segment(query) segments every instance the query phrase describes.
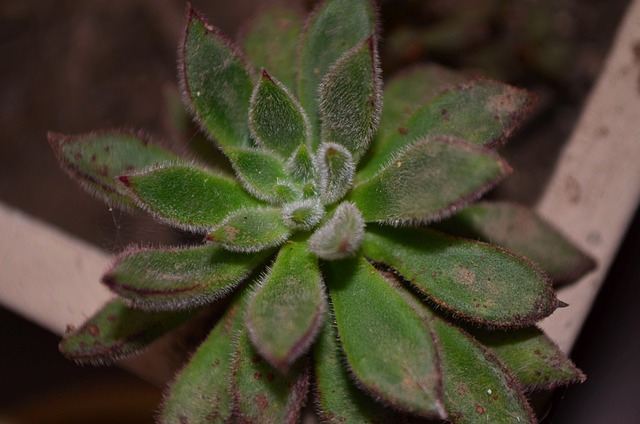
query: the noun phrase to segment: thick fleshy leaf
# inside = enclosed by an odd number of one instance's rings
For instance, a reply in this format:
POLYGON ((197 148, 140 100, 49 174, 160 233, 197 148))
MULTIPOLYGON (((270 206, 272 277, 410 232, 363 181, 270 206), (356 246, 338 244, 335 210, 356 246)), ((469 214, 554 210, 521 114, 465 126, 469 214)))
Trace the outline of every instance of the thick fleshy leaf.
POLYGON ((288 158, 302 145, 307 145, 310 141, 310 123, 305 113, 298 102, 282 84, 270 76, 267 71, 263 69, 262 76, 257 83, 252 96, 249 117, 251 132, 257 144, 274 152, 284 159, 288 158))
POLYGON ((319 228, 312 234, 308 241, 309 249, 319 257, 323 259, 332 260, 343 259, 354 255, 358 250, 363 237, 365 224, 360 212, 354 204, 349 202, 343 202, 336 209, 331 217, 319 228))
POLYGON ((521 329, 506 331, 493 331, 470 328, 470 333, 480 342, 484 345, 509 369, 512 375, 521 386, 529 390, 552 389, 559 386, 585 381, 586 377, 558 347, 538 327, 529 327, 521 329))
POLYGON ((279 208, 248 208, 239 210, 231 214, 209 233, 207 240, 215 242, 232 251, 239 252, 257 252, 283 244, 292 232, 281 218, 281 212, 279 208))
POLYGON ((213 422, 220 423, 229 422, 232 414, 233 402, 231 381, 233 362, 233 356, 236 350, 237 333, 243 328, 247 291, 243 291, 235 299, 208 337, 204 340, 168 389, 163 404, 160 419, 160 423, 169 424, 185 422, 190 423, 213 422))
POLYGON ((336 143, 345 147, 349 150, 356 161, 365 153, 378 125, 382 104, 380 71, 374 35, 346 53, 331 67, 322 81, 319 92, 320 98, 321 140, 325 142, 336 143))
POLYGON ((338 338, 337 332, 332 319, 325 324, 314 346, 314 361, 316 380, 316 400, 321 422, 334 424, 351 423, 387 423, 398 422, 396 412, 375 402, 373 398, 367 395, 357 387, 348 374, 345 365, 338 338))
POLYGON ((325 292, 316 257, 308 251, 304 242, 290 242, 282 247, 272 268, 255 291, 247 311, 247 324, 252 342, 259 352, 270 364, 284 373, 288 370, 292 363, 303 354, 314 340, 323 322, 326 308, 325 292))
POLYGON ((314 147, 319 143, 320 126, 319 115, 318 88, 328 70, 343 54, 362 42, 376 31, 376 18, 372 0, 328 0, 321 3, 307 21, 305 30, 302 36, 298 58, 298 97, 304 109, 308 115, 313 129, 314 147))
POLYGON ((267 69, 289 89, 295 89, 295 66, 297 46, 304 23, 300 13, 292 8, 290 4, 286 5, 277 4, 271 4, 259 13, 257 17, 249 23, 241 37, 244 50, 251 63, 258 68, 267 69))
POLYGON ((237 176, 245 188, 245 189, 258 198, 273 204, 279 204, 285 202, 294 200, 302 196, 302 191, 289 177, 286 171, 284 162, 272 154, 255 149, 243 149, 227 148, 225 152, 231 161, 237 176))
POLYGON ((325 211, 320 201, 316 198, 310 198, 285 204, 282 208, 282 218, 285 224, 291 229, 308 231, 317 225, 325 215, 325 211))
POLYGON ((161 220, 177 227, 197 232, 203 232, 218 224, 230 213, 244 207, 258 205, 258 201, 252 197, 233 179, 209 173, 194 167, 182 165, 155 168, 139 174, 120 176, 120 180, 134 198, 139 206, 161 220))
POLYGON ((338 144, 332 143, 322 143, 319 148, 316 157, 316 169, 318 170, 319 178, 318 184, 321 198, 324 204, 331 204, 341 199, 352 186, 355 172, 355 163, 351 154, 346 148, 338 144))
POLYGON ((248 116, 249 106, 253 85, 252 80, 239 50, 215 27, 199 12, 189 6, 187 13, 187 23, 184 37, 181 46, 179 72, 187 103, 204 129, 223 147, 250 147, 248 116))
POLYGON ((49 133, 48 140, 59 162, 65 171, 79 182, 87 191, 105 200, 109 205, 121 207, 126 209, 134 207, 133 202, 128 197, 116 177, 123 174, 169 162, 175 163, 179 160, 177 156, 165 149, 151 143, 150 138, 142 133, 137 134, 115 131, 93 133, 71 136, 61 134, 49 133))
POLYGON ((194 311, 162 312, 148 312, 130 308, 122 300, 114 299, 108 303, 80 327, 65 335, 59 346, 60 351, 67 357, 79 363, 87 363, 97 365, 105 365, 110 364, 118 360, 138 353, 157 338, 181 324, 194 313, 194 311))
POLYGON ((466 333, 438 318, 433 316, 432 327, 439 341, 441 365, 445 395, 445 402, 448 419, 454 424, 486 422, 499 424, 526 423, 535 423, 536 420, 521 390, 506 368, 485 348, 466 333))
POLYGON ((417 109, 444 89, 460 83, 467 79, 464 74, 433 64, 421 64, 405 70, 389 79, 384 88, 384 103, 379 127, 376 136, 377 141, 383 139, 392 131, 404 131, 402 125, 417 109))
POLYGON ((294 424, 298 422, 301 409, 305 402, 309 384, 308 366, 307 361, 299 361, 291 367, 287 374, 283 374, 271 366, 260 356, 252 345, 246 330, 239 333, 238 347, 235 357, 232 380, 234 404, 236 420, 231 422, 294 424))
POLYGON ((360 181, 369 178, 381 169, 389 160, 416 140, 433 135, 442 135, 460 138, 472 143, 492 148, 504 142, 507 138, 521 122, 531 107, 532 97, 528 92, 497 82, 485 80, 479 80, 460 85, 455 88, 442 93, 417 110, 403 123, 398 131, 390 132, 388 137, 375 143, 372 147, 370 159, 358 174, 360 181))
POLYGON ((229 252, 217 246, 207 245, 184 248, 162 249, 148 249, 132 248, 117 257, 113 266, 105 275, 102 281, 113 291, 130 302, 134 307, 151 310, 165 310, 189 308, 208 303, 225 296, 251 273, 271 252, 265 251, 259 254, 242 254, 229 252))
POLYGON ((588 256, 572 244, 554 228, 537 215, 534 211, 523 206, 507 202, 480 202, 466 208, 446 221, 436 224, 436 227, 452 234, 484 241, 503 247, 526 257, 540 265, 543 270, 549 274, 555 284, 563 284, 574 281, 595 267, 595 262, 588 256))
POLYGON ((363 254, 373 261, 392 267, 437 305, 451 313, 466 320, 496 327, 521 327, 531 325, 552 313, 558 307, 558 301, 549 281, 539 268, 523 258, 492 245, 453 237, 427 229, 395 229, 373 226, 368 228, 361 247, 363 254))
POLYGON ((394 225, 426 223, 445 217, 466 204, 476 199, 492 187, 511 171, 509 165, 494 153, 483 147, 444 137, 433 137, 418 141, 397 155, 379 174, 367 181, 356 185, 351 193, 350 198, 359 208, 366 222, 381 222, 394 225))
POLYGON ((317 174, 310 149, 305 145, 300 145, 288 160, 286 166, 291 176, 301 183, 308 183, 304 190, 305 195, 315 195, 313 184, 310 182, 315 179, 317 174))
POLYGON ((401 298, 375 268, 362 257, 348 260, 327 262, 324 267, 326 282, 329 288, 339 335, 348 365, 360 386, 372 393, 375 398, 380 399, 398 409, 426 417, 445 418, 442 397, 441 378, 435 344, 428 327, 406 302, 401 298))

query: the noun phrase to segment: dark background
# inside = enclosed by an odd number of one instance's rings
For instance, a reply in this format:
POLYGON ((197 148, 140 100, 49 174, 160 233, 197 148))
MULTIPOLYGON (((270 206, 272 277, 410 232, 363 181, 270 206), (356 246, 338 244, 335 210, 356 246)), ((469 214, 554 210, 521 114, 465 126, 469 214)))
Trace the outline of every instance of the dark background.
MULTIPOLYGON (((183 236, 142 216, 113 211, 81 190, 58 167, 46 141, 46 131, 77 133, 113 127, 143 128, 171 143, 188 147, 193 134, 177 133, 169 123, 169 99, 176 94, 176 48, 181 32, 184 2, 177 0, 0 0, 0 200, 112 252, 132 242, 172 243, 183 236)), ((598 74, 627 1, 531 0, 526 1, 418 0, 395 0, 383 2, 380 16, 385 30, 382 56, 385 78, 403 65, 429 60, 499 78, 539 93, 541 102, 533 117, 503 151, 517 172, 492 195, 533 204, 543 189, 558 152, 569 135, 586 97, 598 74)), ((68 362, 57 353, 58 338, 7 310, 0 308, 0 416, 10 412, 23 417, 21 422, 70 422, 64 415, 66 407, 77 410, 94 404, 103 420, 82 418, 78 422, 126 422, 114 414, 118 406, 127 410, 128 422, 149 422, 161 392, 114 368, 82 368, 68 362), (44 421, 28 414, 46 410, 44 421)), ((634 331, 639 321, 638 308, 630 304, 636 298, 640 276, 637 261, 639 226, 637 218, 575 350, 575 361, 590 376, 587 383, 558 392, 546 422, 570 423, 639 422, 638 366, 633 359, 640 357, 640 346, 634 331)), ((225 33, 235 35, 242 21, 257 8, 252 0, 219 1, 192 1, 225 33)))

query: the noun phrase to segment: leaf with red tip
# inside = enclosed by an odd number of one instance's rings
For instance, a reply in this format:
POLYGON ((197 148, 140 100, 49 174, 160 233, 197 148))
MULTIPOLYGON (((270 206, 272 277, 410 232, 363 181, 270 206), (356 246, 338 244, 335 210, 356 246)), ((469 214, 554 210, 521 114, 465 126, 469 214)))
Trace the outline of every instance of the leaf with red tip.
POLYGON ((87 363, 97 365, 106 365, 139 352, 161 335, 175 328, 196 312, 192 311, 162 312, 148 312, 130 308, 122 300, 116 299, 109 302, 79 328, 65 335, 59 346, 60 351, 68 358, 80 363, 87 363))
POLYGON ((414 112, 401 126, 401 131, 391 131, 388 137, 377 141, 371 148, 370 159, 359 172, 358 179, 362 181, 372 177, 389 161, 401 151, 411 145, 417 140, 428 136, 441 135, 463 139, 471 143, 492 148, 503 143, 506 139, 520 124, 532 106, 533 98, 527 91, 489 80, 478 80, 463 84, 442 93, 414 112))
POLYGON ((190 7, 187 12, 187 21, 185 33, 181 46, 179 71, 182 85, 188 104, 203 128, 223 147, 250 147, 248 117, 249 105, 253 84, 245 63, 238 48, 215 27, 209 23, 201 13, 190 7))
POLYGON ((382 84, 374 35, 344 54, 329 70, 323 79, 319 90, 320 102, 321 134, 321 141, 327 143, 336 143, 348 149, 352 155, 356 163, 367 150, 370 142, 378 126, 382 104, 381 88, 382 84))
POLYGON ((136 307, 149 310, 166 310, 190 308, 208 303, 225 296, 242 281, 272 253, 268 250, 257 254, 245 254, 233 253, 216 246, 208 245, 184 248, 162 249, 131 249, 118 256, 113 266, 103 277, 103 282, 113 291, 130 302, 136 307))
POLYGON ((347 202, 343 202, 336 209, 331 217, 309 237, 308 242, 309 249, 320 258, 327 260, 336 260, 354 256, 358 250, 364 234, 365 223, 360 212, 353 203, 347 202))
POLYGON ((295 89, 295 65, 298 42, 304 25, 304 21, 301 15, 290 2, 286 5, 272 2, 251 21, 241 36, 243 49, 254 66, 270 70, 288 89, 295 89))
POLYGON ((298 102, 280 82, 270 76, 264 69, 252 95, 249 117, 251 132, 257 144, 277 154, 284 159, 289 158, 301 145, 310 146, 310 123, 305 113, 298 102))
POLYGON ((329 289, 339 335, 348 365, 360 386, 377 398, 400 410, 431 418, 444 418, 441 379, 435 344, 429 329, 423 321, 366 259, 360 257, 350 260, 326 262, 323 269, 329 289))
POLYGON ((575 246, 554 228, 531 210, 523 206, 507 202, 481 202, 470 206, 443 222, 436 224, 436 227, 451 234, 480 240, 503 247, 530 259, 539 265, 551 277, 555 284, 559 285, 569 283, 576 280, 594 268, 595 261, 575 246))
POLYGON ((323 322, 326 305, 324 287, 318 266, 317 258, 308 251, 304 242, 289 242, 282 247, 272 268, 257 288, 249 304, 247 315, 247 325, 253 343, 264 358, 273 366, 282 372, 286 372, 293 362, 305 352, 314 340, 323 322))
POLYGON ((302 406, 304 405, 309 385, 308 367, 306 361, 300 361, 290 368, 286 374, 281 373, 266 362, 257 352, 249 339, 246 329, 239 334, 238 345, 235 357, 232 380, 235 416, 235 422, 252 423, 276 423, 293 424, 298 422, 302 406))
POLYGON ((168 387, 162 408, 160 422, 167 424, 186 422, 190 423, 209 422, 229 422, 231 418, 233 403, 231 380, 233 363, 233 356, 236 350, 237 334, 243 327, 247 293, 245 289, 236 297, 208 337, 203 341, 189 361, 176 377, 174 382, 168 387))
POLYGON ((298 97, 302 106, 308 115, 313 129, 314 146, 318 145, 320 131, 318 89, 321 82, 330 68, 343 54, 362 42, 368 37, 376 32, 375 11, 371 0, 335 0, 322 2, 308 19, 301 40, 298 58, 298 97))
POLYGON ((261 205, 258 201, 252 197, 234 180, 220 175, 216 175, 187 165, 161 167, 137 174, 120 177, 120 180, 142 209, 146 210, 160 220, 177 227, 197 232, 205 232, 222 221, 228 214, 244 207, 261 205))
POLYGON ((523 329, 504 331, 494 331, 472 328, 468 330, 475 338, 489 349, 508 369, 521 386, 529 390, 548 390, 561 386, 585 381, 586 377, 558 347, 538 327, 528 327, 523 329))
POLYGON ((334 424, 351 423, 387 423, 398 422, 398 413, 376 402, 356 386, 345 368, 345 364, 336 329, 333 323, 336 320, 332 317, 330 321, 326 322, 323 329, 314 345, 314 361, 316 380, 316 398, 321 422, 334 424))
POLYGON ((91 133, 72 136, 52 133, 48 133, 48 140, 62 167, 69 175, 78 180, 87 191, 103 199, 110 205, 128 209, 134 207, 133 203, 117 180, 117 176, 169 162, 175 163, 180 159, 169 151, 151 143, 149 137, 141 133, 137 134, 120 131, 91 133))
POLYGON ((473 322, 496 327, 521 327, 531 325, 552 313, 558 306, 557 298, 546 275, 536 266, 523 258, 492 245, 453 237, 427 229, 395 229, 371 226, 365 234, 361 249, 364 255, 373 261, 392 267, 432 301, 454 315, 473 322))
POLYGON ((462 141, 439 136, 421 140, 413 144, 398 154, 376 175, 369 180, 355 185, 349 197, 359 208, 366 222, 380 222, 392 225, 416 224, 432 222, 449 215, 459 208, 478 198, 497 183, 511 171, 509 165, 493 152, 483 147, 470 144, 462 141))

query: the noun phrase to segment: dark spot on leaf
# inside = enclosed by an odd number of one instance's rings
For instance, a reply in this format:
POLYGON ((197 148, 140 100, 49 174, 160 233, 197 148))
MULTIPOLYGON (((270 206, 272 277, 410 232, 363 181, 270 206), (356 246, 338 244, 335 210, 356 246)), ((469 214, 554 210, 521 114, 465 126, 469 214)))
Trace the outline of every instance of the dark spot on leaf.
POLYGON ((105 146, 104 149, 105 152, 109 152, 110 150, 110 146, 105 146))
POLYGON ((111 322, 114 322, 116 320, 116 316, 114 314, 110 314, 107 316, 107 320, 111 322))
POLYGON ((349 251, 349 240, 347 239, 342 239, 339 245, 339 252, 343 253, 349 251))
POLYGON ((99 328, 95 325, 91 325, 86 328, 91 336, 96 337, 100 334, 99 328))
POLYGON ((97 159, 97 156, 94 154, 93 154, 90 159, 92 163, 93 162, 95 163, 97 159))
POLYGON ((124 170, 130 172, 134 170, 136 168, 133 165, 129 164, 128 164, 124 166, 124 170))
POLYGON ((463 384, 459 384, 457 388, 457 392, 462 396, 466 395, 468 392, 468 388, 463 384))
POLYGON ((262 376, 260 373, 256 372, 254 375, 254 379, 259 380, 263 377, 262 376))
POLYGON ((476 404, 475 407, 476 412, 480 415, 484 414, 485 413, 485 409, 479 404, 476 404))
POLYGON ((257 354, 254 354, 251 360, 254 363, 260 363, 262 360, 261 356, 257 354))
POLYGON ((255 399, 256 401, 257 406, 262 410, 266 409, 267 408, 269 404, 267 399, 265 395, 261 393, 262 394, 258 394, 255 399))
POLYGON ((106 176, 108 176, 109 172, 108 167, 105 165, 104 165, 97 168, 97 172, 101 175, 106 176))
POLYGON ((65 333, 67 335, 73 332, 76 328, 75 326, 71 324, 67 324, 66 326, 65 333))
POLYGON ((220 359, 218 358, 216 358, 214 362, 215 367, 216 366, 220 364, 220 359))
POLYGON ((448 121, 450 120, 449 111, 445 109, 442 109, 441 112, 441 116, 443 120, 448 121))
POLYGON ((408 133, 408 129, 406 128, 400 127, 399 126, 398 131, 401 135, 407 135, 408 133))

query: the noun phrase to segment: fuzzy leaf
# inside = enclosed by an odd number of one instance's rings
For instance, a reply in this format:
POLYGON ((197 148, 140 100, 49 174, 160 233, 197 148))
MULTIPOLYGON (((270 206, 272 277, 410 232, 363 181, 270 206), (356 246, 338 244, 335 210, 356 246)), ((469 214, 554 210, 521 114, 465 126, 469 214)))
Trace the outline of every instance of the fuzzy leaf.
POLYGON ((60 164, 67 173, 80 182, 87 191, 105 200, 110 205, 117 206, 127 209, 135 206, 115 177, 123 174, 168 162, 175 163, 179 158, 172 153, 151 143, 149 137, 145 135, 114 131, 115 132, 94 133, 72 136, 52 133, 48 133, 48 140, 60 164))
POLYGON ((466 320, 496 327, 521 327, 530 325, 551 314, 558 307, 558 301, 547 277, 532 263, 507 251, 488 244, 452 237, 427 229, 395 229, 380 227, 370 227, 366 233, 362 245, 362 253, 372 260, 392 267, 432 301, 449 312, 466 320))
POLYGON ((355 163, 351 154, 346 148, 338 144, 332 143, 322 143, 319 148, 316 158, 316 169, 318 170, 319 178, 318 184, 321 198, 324 204, 331 204, 341 199, 352 186, 355 172, 355 163))
POLYGON ((349 423, 388 423, 397 422, 397 413, 375 402, 372 397, 368 396, 357 388, 345 369, 344 359, 341 350, 333 318, 325 324, 314 346, 314 361, 316 380, 317 405, 321 422, 334 424, 349 423))
POLYGON ((242 331, 239 336, 238 345, 234 363, 232 382, 233 387, 234 407, 236 414, 236 420, 231 422, 256 423, 278 423, 293 424, 298 422, 301 409, 305 402, 309 384, 307 364, 303 360, 297 363, 284 375, 272 367, 258 354, 250 341, 247 331, 242 331))
POLYGON ((254 66, 270 70, 285 86, 291 89, 295 89, 295 61, 298 42, 303 26, 303 18, 289 5, 271 4, 250 23, 248 28, 242 37, 242 44, 247 56, 254 66))
POLYGON ((133 309, 127 306, 122 300, 116 299, 109 302, 80 327, 65 335, 59 346, 60 351, 68 358, 82 364, 105 365, 110 364, 118 360, 138 353, 157 338, 181 324, 194 313, 194 311, 162 312, 149 312, 133 309))
POLYGON ((383 139, 392 131, 404 131, 401 125, 421 106, 445 88, 462 82, 466 79, 464 74, 431 64, 421 64, 408 69, 391 78, 384 87, 384 103, 380 120, 380 124, 376 136, 377 141, 383 139))
POLYGON ((314 340, 323 322, 326 306, 324 287, 318 266, 317 258, 307 250, 305 243, 299 242, 291 242, 282 247, 271 270, 256 290, 249 304, 247 315, 247 324, 253 344, 264 358, 274 367, 285 373, 297 358, 303 354, 314 340))
POLYGON ((331 67, 322 81, 319 92, 320 98, 321 140, 325 142, 336 143, 345 147, 350 151, 356 161, 365 153, 378 125, 382 104, 380 71, 374 37, 370 36, 367 40, 346 53, 331 67))
POLYGON ((310 124, 306 115, 297 101, 281 83, 270 76, 267 71, 263 69, 262 76, 257 83, 252 96, 249 117, 251 132, 257 144, 270 150, 285 159, 289 157, 302 145, 308 145, 310 138, 310 124))
POLYGON ((366 182, 356 185, 351 193, 350 198, 359 208, 366 222, 381 222, 394 225, 426 223, 445 217, 464 205, 474 200, 491 188, 512 170, 507 163, 495 154, 483 147, 443 137, 431 137, 415 143, 396 156, 380 173, 366 182))
POLYGON ((325 214, 325 211, 322 205, 317 198, 312 198, 290 203, 283 205, 282 212, 282 219, 289 228, 297 230, 310 230, 321 221, 325 214))
POLYGON ((189 7, 187 13, 187 24, 185 34, 181 45, 179 73, 187 102, 203 128, 223 147, 250 147, 248 119, 249 104, 253 86, 249 73, 240 52, 232 42, 223 35, 219 29, 211 25, 199 11, 189 7))
POLYGON ((375 396, 398 409, 427 417, 444 418, 444 410, 442 402, 441 381, 435 345, 429 329, 420 318, 373 267, 362 256, 352 260, 326 262, 324 270, 331 297, 339 335, 348 365, 359 384, 375 396))
POLYGON ((491 351, 508 369, 521 386, 529 390, 548 390, 560 386, 585 381, 586 377, 558 347, 536 326, 516 330, 504 331, 492 331, 473 328, 469 330, 474 337, 491 351))
POLYGON ((464 332, 434 316, 432 326, 440 343, 440 355, 445 395, 445 402, 448 418, 453 424, 487 422, 499 424, 526 423, 535 423, 536 419, 519 387, 507 370, 489 351, 464 332))
POLYGON ((140 207, 146 210, 157 218, 172 225, 192 231, 203 232, 220 223, 229 213, 246 206, 252 206, 260 204, 252 197, 235 181, 229 178, 209 173, 191 166, 183 165, 156 168, 140 174, 121 176, 120 180, 135 199, 140 207))
POLYGON ((102 281, 113 291, 130 302, 134 307, 150 310, 166 310, 190 308, 208 303, 225 296, 251 273, 254 268, 264 261, 271 252, 266 251, 259 254, 244 254, 232 253, 215 246, 208 245, 184 248, 162 249, 130 249, 117 257, 113 266, 105 275, 102 281))
POLYGON ((328 70, 343 54, 362 42, 376 30, 375 13, 371 0, 329 0, 321 3, 307 21, 305 29, 302 36, 298 58, 298 97, 302 106, 308 115, 312 126, 315 147, 319 142, 319 117, 318 88, 328 70))
MULTIPOLYGON (((298 181, 303 183, 307 183, 315 179, 317 172, 309 148, 305 145, 300 145, 287 162, 286 167, 292 177, 298 181)), ((306 193, 304 194, 316 194, 312 192, 306 193)))
POLYGON ((255 149, 242 149, 228 148, 225 152, 231 161, 237 176, 245 188, 245 189, 258 198, 273 204, 279 204, 285 202, 294 200, 301 197, 301 189, 294 184, 290 179, 286 171, 284 163, 272 154, 255 149))
POLYGON ((418 139, 434 135, 444 135, 463 139, 469 142, 491 148, 503 143, 520 123, 531 107, 532 97, 528 92, 497 82, 485 80, 478 80, 458 86, 454 89, 441 93, 419 109, 401 125, 401 130, 389 133, 389 136, 373 145, 370 159, 359 173, 360 181, 369 178, 382 168, 389 160, 418 139))
POLYGON ((310 250, 322 259, 331 260, 343 259, 354 255, 358 250, 363 237, 365 224, 363 220, 360 212, 353 203, 347 202, 343 202, 336 209, 330 219, 326 222, 312 234, 308 241, 309 250, 310 250))
POLYGON ((233 402, 231 381, 233 361, 233 356, 236 350, 236 334, 243 328, 246 299, 246 289, 234 300, 208 337, 204 340, 168 389, 164 401, 161 413, 161 423, 166 424, 185 422, 191 423, 208 422, 224 423, 230 421, 232 412, 233 402))
POLYGON ((572 244, 555 229, 529 209, 519 205, 507 202, 481 202, 470 206, 447 220, 437 224, 438 228, 455 235, 481 240, 503 247, 528 258, 540 265, 542 269, 550 275, 555 284, 563 284, 574 281, 595 267, 595 262, 588 256, 572 244))

